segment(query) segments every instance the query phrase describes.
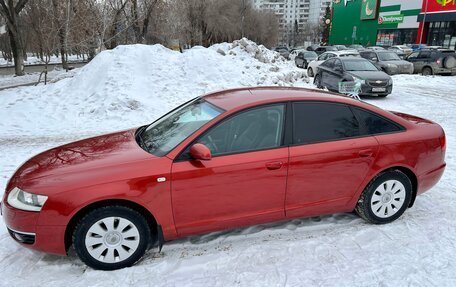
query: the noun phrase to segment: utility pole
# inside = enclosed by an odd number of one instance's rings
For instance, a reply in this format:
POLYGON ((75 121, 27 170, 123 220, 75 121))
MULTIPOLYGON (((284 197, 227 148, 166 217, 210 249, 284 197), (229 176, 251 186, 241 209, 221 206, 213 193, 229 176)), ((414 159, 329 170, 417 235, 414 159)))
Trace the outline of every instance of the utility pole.
POLYGON ((426 18, 428 5, 428 0, 424 0, 426 1, 425 4, 425 9, 424 13, 422 26, 420 34, 420 39, 418 45, 422 44, 422 40, 424 31, 426 18))

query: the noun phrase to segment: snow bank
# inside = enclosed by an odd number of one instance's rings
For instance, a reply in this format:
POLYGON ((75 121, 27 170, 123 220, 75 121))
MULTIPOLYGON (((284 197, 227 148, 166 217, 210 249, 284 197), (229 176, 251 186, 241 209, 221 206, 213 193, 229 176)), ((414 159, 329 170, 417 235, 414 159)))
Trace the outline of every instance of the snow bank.
POLYGON ((1 110, 3 120, 0 124, 1 134, 45 135, 66 134, 96 131, 101 132, 121 129, 148 123, 171 108, 186 100, 215 90, 243 86, 272 85, 291 85, 297 81, 306 82, 305 73, 297 68, 290 62, 286 61, 277 53, 246 39, 229 43, 218 44, 209 48, 196 47, 181 53, 170 50, 160 45, 136 45, 120 46, 113 50, 105 51, 96 56, 92 61, 77 72, 73 78, 63 80, 45 87, 27 87, 4 93, 0 100, 0 105, 7 108, 1 110), (15 115, 7 118, 5 113, 15 115))

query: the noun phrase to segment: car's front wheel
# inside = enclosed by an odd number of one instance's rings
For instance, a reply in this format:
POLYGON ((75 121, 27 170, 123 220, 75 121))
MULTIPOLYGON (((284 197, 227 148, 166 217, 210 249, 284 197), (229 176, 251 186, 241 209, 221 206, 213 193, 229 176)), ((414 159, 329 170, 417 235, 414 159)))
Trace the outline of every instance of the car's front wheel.
POLYGON ((307 73, 308 77, 313 77, 314 75, 313 71, 311 67, 310 66, 307 70, 307 73))
POLYGON ((73 236, 73 241, 76 252, 81 260, 89 266, 95 269, 106 270, 113 270, 131 266, 139 260, 144 254, 147 248, 150 238, 150 229, 146 220, 141 214, 129 208, 121 206, 109 206, 96 209, 92 211, 82 218, 76 227, 73 236))
POLYGON ((322 89, 323 87, 321 83, 321 75, 317 74, 315 77, 314 82, 314 84, 318 89, 322 89))
POLYGON ((402 172, 398 170, 392 170, 380 174, 367 186, 361 195, 356 206, 355 210, 359 216, 368 221, 375 224, 383 224, 391 222, 397 219, 403 214, 410 203, 412 194, 412 185, 410 179, 402 172))

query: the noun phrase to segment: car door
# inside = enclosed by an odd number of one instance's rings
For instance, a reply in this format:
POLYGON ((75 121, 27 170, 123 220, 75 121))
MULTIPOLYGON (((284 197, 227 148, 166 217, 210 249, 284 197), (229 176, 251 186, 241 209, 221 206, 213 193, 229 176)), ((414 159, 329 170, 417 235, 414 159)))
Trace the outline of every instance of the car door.
POLYGON ((406 60, 412 63, 414 67, 414 73, 418 73, 420 71, 417 68, 418 62, 417 64, 419 52, 412 52, 407 58, 406 60))
POLYGON ((332 74, 332 70, 334 67, 335 58, 333 58, 327 60, 320 65, 318 69, 321 76, 321 85, 324 87, 331 87, 332 74))
POLYGON ((293 143, 290 147, 290 158, 288 176, 287 191, 285 208, 287 217, 310 216, 328 213, 349 211, 348 203, 360 187, 375 159, 378 149, 378 141, 372 136, 362 136, 360 126, 350 107, 344 104, 325 102, 316 102, 306 101, 293 103, 293 143))
POLYGON ((415 69, 418 73, 422 72, 423 67, 429 62, 431 61, 431 52, 429 51, 420 51, 417 59, 415 63, 414 62, 415 68, 415 69))
POLYGON ((304 54, 305 53, 301 52, 296 56, 295 61, 296 66, 301 67, 303 66, 304 58, 304 54))
POLYGON ((338 91, 338 85, 341 80, 342 80, 343 76, 343 66, 341 60, 337 58, 334 58, 334 65, 332 69, 328 69, 328 89, 335 90, 333 91, 338 91))
POLYGON ((285 125, 285 104, 274 104, 243 111, 222 121, 198 138, 195 142, 205 144, 212 152, 212 160, 202 161, 193 160, 186 155, 189 148, 172 164, 172 199, 174 219, 178 234, 182 236, 204 232, 283 219, 288 165, 288 147, 283 145, 283 137, 285 125))

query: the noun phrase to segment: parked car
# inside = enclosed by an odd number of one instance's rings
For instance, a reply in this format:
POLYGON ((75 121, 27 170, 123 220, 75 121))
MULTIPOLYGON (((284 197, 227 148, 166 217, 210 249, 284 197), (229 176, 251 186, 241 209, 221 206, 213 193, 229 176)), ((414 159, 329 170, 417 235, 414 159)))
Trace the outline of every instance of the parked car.
POLYGON ((381 51, 385 50, 385 48, 380 46, 370 46, 365 49, 367 49, 375 51, 377 51, 381 50, 381 51))
POLYGON ((289 58, 290 53, 287 47, 277 47, 273 50, 277 52, 286 59, 290 59, 289 58))
POLYGON ((456 75, 456 55, 454 50, 446 49, 422 49, 419 51, 414 52, 407 57, 407 61, 411 62, 414 67, 414 73, 420 73, 424 75, 440 75, 444 74, 451 75, 456 75))
POLYGON ((410 47, 412 50, 413 51, 417 51, 422 49, 426 47, 428 45, 424 44, 411 44, 410 47))
POLYGON ((336 49, 340 51, 343 50, 349 50, 349 48, 348 48, 344 45, 335 45, 333 46, 337 48, 336 49))
POLYGON ((318 67, 318 71, 314 79, 314 84, 319 88, 326 88, 329 90, 339 92, 339 82, 350 82, 357 81, 361 82, 361 89, 359 93, 360 96, 372 96, 385 97, 392 92, 393 82, 390 76, 383 72, 378 70, 370 61, 362 58, 347 57, 345 58, 333 58, 324 62, 318 67))
POLYGON ((297 55, 302 52, 306 51, 306 49, 302 48, 295 48, 290 51, 289 59, 293 61, 294 61, 297 55))
POLYGON ((314 51, 319 47, 321 46, 317 44, 312 44, 305 49, 309 51, 314 51))
MULTIPOLYGON (((372 105, 346 97, 305 89, 280 87, 274 88, 261 87, 227 90, 196 98, 180 106, 149 125, 70 143, 39 154, 24 163, 14 174, 7 184, 1 209, 10 236, 25 247, 64 256, 72 245, 83 262, 95 269, 111 270, 131 266, 141 258, 149 247, 160 245, 167 241, 192 235, 256 224, 326 214, 355 211, 364 219, 373 224, 385 224, 395 220, 414 204, 415 198, 436 184, 444 172, 445 136, 443 129, 436 123, 414 116, 386 111, 372 105)), ((349 61, 362 61, 373 67, 369 62, 362 59, 349 61)))
POLYGON ((294 58, 296 66, 302 68, 306 69, 309 63, 312 61, 316 60, 318 56, 315 52, 311 51, 302 51, 294 58))
POLYGON ((403 55, 407 56, 413 52, 413 49, 405 45, 394 45, 387 49, 395 52, 399 55, 403 55))
POLYGON ((316 74, 317 68, 319 65, 328 59, 335 57, 348 57, 350 56, 359 57, 359 53, 355 51, 333 51, 331 52, 327 52, 320 55, 316 60, 312 61, 308 64, 307 73, 308 77, 312 77, 316 74))
POLYGON ((371 51, 367 50, 360 52, 360 56, 370 61, 378 68, 379 68, 385 72, 390 75, 399 74, 413 74, 413 64, 407 61, 400 59, 398 55, 394 52, 390 51, 371 51))
POLYGON ((354 45, 350 45, 349 48, 352 49, 359 51, 365 50, 365 49, 362 45, 356 44, 352 44, 354 45))
POLYGON ((315 52, 319 55, 325 52, 332 51, 338 51, 338 49, 336 47, 332 46, 321 46, 317 48, 316 47, 315 52))

